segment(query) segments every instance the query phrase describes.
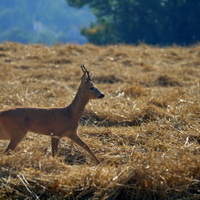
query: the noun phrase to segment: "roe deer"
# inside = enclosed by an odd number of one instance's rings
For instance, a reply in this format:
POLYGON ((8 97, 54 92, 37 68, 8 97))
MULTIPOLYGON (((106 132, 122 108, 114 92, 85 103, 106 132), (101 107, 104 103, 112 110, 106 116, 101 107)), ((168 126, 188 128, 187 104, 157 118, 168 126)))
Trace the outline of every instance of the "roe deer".
POLYGON ((53 157, 58 150, 58 146, 60 138, 65 136, 69 138, 88 152, 94 159, 98 164, 100 163, 99 159, 95 156, 91 149, 81 140, 77 134, 78 123, 86 105, 90 99, 100 99, 105 96, 96 88, 91 79, 91 75, 87 69, 82 65, 81 67, 83 74, 78 90, 71 104, 66 107, 62 108, 17 108, 0 111, 0 139, 10 139, 10 142, 5 152, 7 152, 10 150, 14 150, 15 148, 20 142, 24 137, 29 130, 35 133, 47 135, 51 136, 52 155, 53 157))

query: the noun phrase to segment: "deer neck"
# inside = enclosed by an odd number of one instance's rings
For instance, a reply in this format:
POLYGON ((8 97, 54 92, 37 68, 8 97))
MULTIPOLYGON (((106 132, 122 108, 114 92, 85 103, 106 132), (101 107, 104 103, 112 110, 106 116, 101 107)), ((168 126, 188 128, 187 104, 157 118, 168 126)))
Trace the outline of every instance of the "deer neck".
POLYGON ((79 88, 77 93, 76 93, 75 97, 72 102, 69 106, 71 112, 73 117, 77 120, 79 120, 81 117, 84 111, 86 105, 89 101, 88 97, 87 99, 86 97, 84 93, 85 92, 82 92, 80 88, 79 88))

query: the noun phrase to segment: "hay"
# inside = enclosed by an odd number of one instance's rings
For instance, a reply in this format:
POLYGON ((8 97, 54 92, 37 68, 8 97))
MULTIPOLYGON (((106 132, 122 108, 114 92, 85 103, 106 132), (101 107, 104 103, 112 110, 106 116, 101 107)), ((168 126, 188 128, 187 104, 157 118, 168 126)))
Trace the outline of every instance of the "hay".
POLYGON ((24 45, 16 43, 2 43, 0 47, 0 94, 1 108, 20 106, 42 107, 65 106, 69 104, 75 95, 81 75, 80 65, 84 63, 93 74, 95 83, 107 96, 102 100, 94 100, 89 103, 81 120, 79 131, 81 137, 93 150, 103 164, 99 166, 94 165, 88 154, 76 145, 72 145, 68 139, 63 138, 59 147, 59 152, 56 158, 51 158, 50 145, 50 137, 29 133, 11 155, 2 154, 9 142, 0 140, 0 199, 145 199, 200 199, 200 137, 199 133, 200 111, 200 95, 199 88, 200 66, 200 45, 186 48, 176 46, 163 48, 147 46, 148 45, 132 46, 124 45, 100 47, 89 44, 81 46, 74 44, 63 45, 57 44, 51 47, 40 45, 24 45))

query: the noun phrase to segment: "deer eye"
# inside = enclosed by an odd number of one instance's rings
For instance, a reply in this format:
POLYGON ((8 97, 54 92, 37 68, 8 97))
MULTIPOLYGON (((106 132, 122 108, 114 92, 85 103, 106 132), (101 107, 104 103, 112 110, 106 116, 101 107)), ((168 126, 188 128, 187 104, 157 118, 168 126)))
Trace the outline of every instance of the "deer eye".
POLYGON ((90 87, 89 90, 93 91, 94 89, 94 87, 90 87))

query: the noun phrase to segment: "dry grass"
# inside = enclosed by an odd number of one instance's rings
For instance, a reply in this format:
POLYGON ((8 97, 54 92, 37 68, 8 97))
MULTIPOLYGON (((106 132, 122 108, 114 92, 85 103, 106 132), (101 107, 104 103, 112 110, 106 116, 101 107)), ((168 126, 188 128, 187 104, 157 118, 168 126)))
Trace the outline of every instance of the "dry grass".
POLYGON ((88 154, 76 145, 72 145, 68 138, 63 138, 60 147, 58 157, 52 159, 50 151, 50 137, 29 133, 11 155, 2 154, 9 142, 0 140, 0 199, 143 199, 200 199, 200 84, 200 46, 182 48, 177 46, 164 48, 154 47, 144 45, 136 46, 128 46, 124 45, 100 47, 89 44, 82 46, 72 44, 66 45, 58 44, 52 47, 40 45, 24 45, 13 43, 0 44, 0 100, 2 109, 17 106, 33 106, 42 107, 67 106, 73 98, 77 89, 81 74, 80 65, 84 64, 94 73, 94 82, 106 95, 105 99, 91 101, 87 107, 84 115, 81 120, 79 131, 81 136, 95 152, 103 164, 99 166, 94 165, 88 154))

